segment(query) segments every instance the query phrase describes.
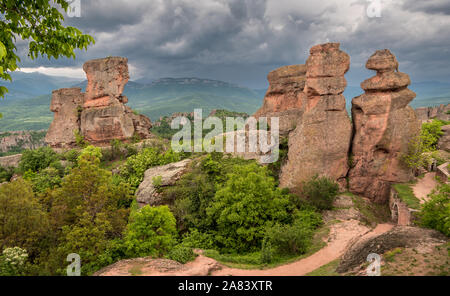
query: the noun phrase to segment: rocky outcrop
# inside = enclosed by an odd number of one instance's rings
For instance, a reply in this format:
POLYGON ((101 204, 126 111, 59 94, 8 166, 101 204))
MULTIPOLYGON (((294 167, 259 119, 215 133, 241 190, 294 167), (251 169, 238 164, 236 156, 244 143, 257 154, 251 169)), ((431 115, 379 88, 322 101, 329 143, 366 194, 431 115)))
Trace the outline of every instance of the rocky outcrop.
POLYGON ((151 126, 150 120, 144 116, 134 114, 132 110, 125 105, 128 101, 127 97, 122 95, 124 87, 129 78, 127 60, 126 58, 116 57, 99 59, 88 61, 83 65, 83 69, 86 73, 88 82, 83 105, 83 110, 81 114, 81 131, 86 140, 91 143, 107 143, 114 139, 125 140, 130 138, 136 133, 142 138, 147 138, 150 136, 149 129, 151 126))
POLYGON ((311 48, 309 57, 306 63, 306 84, 304 90, 304 96, 306 96, 305 110, 301 118, 297 121, 295 130, 289 135, 289 143, 288 160, 282 168, 280 178, 280 186, 289 188, 293 190, 299 189, 303 181, 307 181, 315 175, 323 175, 339 182, 344 189, 345 185, 345 180, 348 170, 348 153, 350 145, 352 132, 350 120, 345 108, 345 99, 342 94, 346 86, 346 81, 344 74, 348 71, 350 63, 350 57, 344 52, 339 49, 339 43, 326 43, 328 44, 317 45, 311 48))
POLYGON ((254 115, 255 118, 263 117, 267 117, 270 125, 270 117, 279 117, 279 130, 281 135, 286 135, 295 128, 298 120, 304 112, 306 100, 306 96, 303 91, 305 86, 306 78, 306 65, 291 65, 287 66, 281 67, 269 73, 267 77, 269 82, 269 86, 264 99, 263 105, 254 115))
POLYGON ((153 167, 147 170, 145 173, 143 181, 139 186, 136 193, 136 197, 137 201, 141 206, 148 205, 154 206, 161 205, 162 201, 160 192, 160 188, 174 185, 179 179, 187 169, 192 160, 186 159, 180 162, 172 163, 163 166, 153 167))
POLYGON ((420 124, 413 109, 408 104, 417 95, 406 87, 410 84, 409 75, 397 71, 398 67, 397 59, 388 49, 376 51, 368 60, 366 68, 377 71, 375 76, 363 82, 360 86, 366 91, 363 95, 356 97, 352 100, 352 115, 354 126, 354 136, 352 145, 353 165, 349 173, 349 188, 351 192, 368 197, 376 202, 383 203, 389 199, 390 183, 400 183, 409 181, 412 176, 412 171, 401 162, 401 156, 408 151, 408 145, 411 139, 418 135, 420 128, 420 124))
POLYGON ((120 57, 111 57, 107 58, 92 60, 85 63, 83 68, 86 73, 88 82, 85 93, 81 93, 81 89, 77 88, 57 90, 53 92, 51 111, 56 114, 46 137, 46 142, 51 146, 57 148, 75 146, 75 132, 78 131, 90 144, 108 144, 112 139, 125 140, 137 135, 142 139, 150 138, 151 121, 143 115, 136 114, 125 104, 129 101, 126 96, 122 95, 124 88, 129 79, 127 59, 120 57))
POLYGON ((52 97, 50 109, 54 114, 54 118, 48 130, 45 140, 51 147, 60 148, 73 147, 76 143, 76 138, 75 136, 76 132, 80 132, 80 120, 83 102, 84 98, 84 94, 81 92, 81 88, 64 88, 52 92, 52 97))
POLYGON ((439 140, 437 147, 438 149, 448 151, 446 152, 450 152, 450 125, 446 125, 441 128, 441 129, 444 134, 443 134, 439 140))
POLYGON ((0 157, 0 166, 5 167, 18 167, 21 160, 22 154, 15 154, 17 155, 6 156, 4 157, 0 157))
POLYGON ((45 146, 44 137, 46 132, 44 129, 39 131, 18 131, 0 132, 0 152, 11 152, 20 151, 26 149, 36 149, 45 146))
POLYGON ((429 120, 436 119, 448 121, 450 121, 450 104, 445 105, 441 104, 440 106, 428 107, 421 107, 416 109, 415 111, 417 116, 420 121, 424 122, 429 120))
POLYGON ((395 248, 403 247, 413 248, 424 245, 431 246, 443 244, 447 241, 446 237, 440 233, 434 230, 405 226, 398 226, 385 233, 377 236, 369 236, 356 241, 352 244, 350 246, 341 259, 338 268, 335 270, 340 273, 346 272, 358 266, 366 261, 368 255, 372 253, 382 254, 395 248))

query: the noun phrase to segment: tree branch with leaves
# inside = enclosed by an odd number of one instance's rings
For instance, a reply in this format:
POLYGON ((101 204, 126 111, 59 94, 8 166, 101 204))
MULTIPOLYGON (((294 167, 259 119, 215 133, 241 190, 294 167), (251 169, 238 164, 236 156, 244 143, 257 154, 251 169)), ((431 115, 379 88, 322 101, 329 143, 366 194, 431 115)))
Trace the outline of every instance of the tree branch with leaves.
MULTIPOLYGON (((75 58, 75 49, 87 49, 88 45, 96 43, 93 37, 82 33, 79 29, 69 26, 63 26, 64 17, 60 10, 67 12, 69 8, 69 2, 64 0, 1 0, 0 5, 0 79, 12 81, 10 73, 16 70, 20 61, 19 57, 16 53, 17 49, 16 44, 17 38, 28 42, 28 57, 35 59, 39 56, 57 59, 62 56, 70 58, 75 58)), ((5 86, 0 86, 0 97, 4 97, 8 90, 5 86)))

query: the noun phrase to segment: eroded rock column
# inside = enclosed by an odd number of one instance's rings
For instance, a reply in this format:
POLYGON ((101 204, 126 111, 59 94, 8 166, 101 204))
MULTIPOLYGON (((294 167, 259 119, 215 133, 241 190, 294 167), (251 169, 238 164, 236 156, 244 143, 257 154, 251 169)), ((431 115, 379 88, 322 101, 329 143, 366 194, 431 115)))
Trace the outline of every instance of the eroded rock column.
POLYGON ((346 177, 348 170, 348 153, 350 145, 352 129, 349 117, 345 109, 345 99, 343 95, 346 85, 344 74, 348 71, 350 63, 350 57, 344 52, 339 49, 339 43, 326 43, 328 44, 317 45, 311 48, 309 57, 306 63, 306 85, 304 91, 307 98, 304 114, 298 122, 295 130, 290 134, 288 160, 282 168, 280 179, 280 186, 289 188, 294 191, 300 189, 303 181, 307 181, 315 175, 327 176, 332 179, 338 181, 343 190, 346 185, 346 177))
POLYGON ((83 105, 83 111, 81 115, 81 131, 86 140, 93 144, 109 143, 112 139, 125 140, 133 137, 135 132, 139 134, 141 138, 147 138, 150 136, 149 129, 151 126, 150 120, 144 116, 134 114, 130 108, 124 105, 128 101, 127 97, 122 95, 125 86, 129 79, 127 59, 120 57, 111 57, 109 58, 99 59, 88 61, 83 65, 83 69, 86 73, 88 82, 83 105))
POLYGON ((349 173, 349 187, 351 192, 362 195, 380 203, 386 202, 389 198, 390 184, 409 181, 412 177, 412 172, 401 160, 402 155, 408 152, 408 143, 420 132, 420 124, 413 109, 407 104, 415 98, 416 94, 407 88, 411 81, 407 74, 398 72, 398 62, 396 58, 388 49, 376 51, 367 61, 366 68, 377 71, 375 76, 363 82, 361 86, 366 93, 352 99, 352 114, 354 125, 354 137, 352 145, 353 167, 349 173))
POLYGON ((59 89, 52 92, 52 97, 50 109, 54 114, 54 119, 49 128, 44 141, 50 146, 56 148, 65 148, 74 146, 76 142, 75 133, 80 130, 80 118, 84 95, 81 91, 81 88, 62 88, 64 89, 59 89))
POLYGON ((295 128, 298 120, 300 118, 304 111, 306 103, 306 96, 303 91, 305 86, 306 78, 306 65, 291 65, 287 66, 281 67, 269 73, 267 77, 269 82, 269 86, 264 99, 263 106, 254 114, 254 118, 267 117, 270 122, 270 117, 279 117, 279 127, 281 135, 286 135, 295 128))

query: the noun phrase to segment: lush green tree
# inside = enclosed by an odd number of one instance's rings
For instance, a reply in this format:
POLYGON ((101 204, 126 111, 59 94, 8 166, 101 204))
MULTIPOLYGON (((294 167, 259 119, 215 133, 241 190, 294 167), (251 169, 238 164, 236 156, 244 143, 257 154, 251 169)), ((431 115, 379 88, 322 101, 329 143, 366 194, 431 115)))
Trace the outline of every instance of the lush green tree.
POLYGON ((420 223, 422 226, 438 230, 448 236, 450 236, 450 184, 443 184, 430 196, 431 198, 423 206, 419 213, 420 219, 420 223))
POLYGON ((25 270, 28 257, 27 251, 18 247, 14 247, 12 248, 6 248, 2 253, 0 257, 0 276, 18 276, 25 275, 25 270))
MULTIPOLYGON (((10 72, 15 71, 20 58, 16 53, 16 43, 18 39, 28 42, 28 56, 33 59, 37 58, 39 55, 57 59, 62 56, 75 58, 75 49, 86 49, 88 45, 94 43, 93 37, 84 34, 79 30, 73 27, 63 25, 64 18, 58 8, 62 9, 67 12, 69 8, 69 2, 64 0, 55 0, 51 1, 43 0, 4 0, 0 2, 0 13, 2 17, 0 20, 0 78, 7 80, 11 80, 10 72)), ((0 85, 0 96, 3 97, 7 89, 0 85)))
POLYGON ((127 227, 124 243, 128 256, 133 257, 138 257, 149 256, 160 257, 167 253, 176 243, 177 230, 176 229, 176 221, 173 215, 167 206, 152 207, 148 205, 143 207, 138 211, 134 213, 130 216, 130 222, 127 227))
POLYGON ((0 186, 0 250, 7 247, 18 247, 25 248, 33 256, 40 252, 42 238, 45 237, 49 229, 49 225, 48 216, 35 196, 30 183, 22 179, 17 180, 0 186))
POLYGON ((37 172, 42 169, 44 169, 52 165, 59 168, 59 167, 56 163, 58 162, 59 158, 56 152, 51 149, 52 148, 46 147, 42 147, 34 150, 27 150, 22 153, 21 160, 19 164, 19 169, 22 173, 29 171, 33 172, 37 172))
POLYGON ((124 183, 116 184, 113 180, 111 172, 101 168, 100 163, 101 154, 100 148, 89 146, 83 150, 78 158, 77 166, 73 168, 69 174, 62 179, 61 187, 55 189, 52 193, 52 213, 53 221, 58 225, 69 225, 74 224, 88 213, 93 221, 101 213, 105 214, 112 226, 110 236, 113 237, 121 234, 126 224, 126 220, 129 212, 128 208, 132 199, 131 191, 128 185, 124 183))
POLYGON ((207 210, 207 218, 215 223, 215 239, 221 250, 229 252, 244 252, 259 249, 267 227, 271 226, 276 223, 284 224, 289 223, 291 219, 290 212, 292 208, 288 196, 283 194, 276 186, 274 178, 270 176, 267 167, 261 167, 254 163, 242 166, 236 166, 228 178, 224 185, 219 188, 214 197, 213 203, 207 210))

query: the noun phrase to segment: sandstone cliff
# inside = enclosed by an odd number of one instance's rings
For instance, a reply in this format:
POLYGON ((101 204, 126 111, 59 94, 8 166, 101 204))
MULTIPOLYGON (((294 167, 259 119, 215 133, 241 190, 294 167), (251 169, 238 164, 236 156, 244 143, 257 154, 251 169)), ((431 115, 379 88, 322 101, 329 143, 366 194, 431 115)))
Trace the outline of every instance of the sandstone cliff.
POLYGON ((90 144, 108 144, 112 139, 126 140, 136 135, 143 139, 150 138, 151 121, 145 116, 135 114, 129 107, 125 105, 128 101, 127 97, 122 95, 124 87, 129 79, 127 59, 120 57, 111 57, 107 58, 92 60, 85 63, 83 68, 86 73, 88 82, 85 93, 81 93, 80 88, 62 89, 53 92, 51 110, 55 115, 45 140, 50 146, 60 148, 75 146, 75 133, 79 132, 90 144))
POLYGON ((350 120, 345 109, 345 99, 343 95, 346 85, 344 74, 349 70, 350 60, 348 55, 339 49, 339 43, 326 43, 328 44, 317 45, 311 48, 309 57, 306 63, 306 84, 304 90, 306 101, 304 115, 296 122, 296 129, 289 135, 289 143, 288 160, 282 168, 280 176, 280 185, 295 190, 299 189, 302 182, 308 180, 315 175, 323 175, 339 182, 341 187, 345 187, 345 180, 348 170, 348 154, 352 133, 350 120))
POLYGON ((406 87, 411 83, 408 75, 397 71, 398 67, 397 59, 388 49, 376 51, 368 60, 366 68, 377 71, 376 75, 360 84, 366 93, 352 100, 352 114, 354 125, 354 136, 352 146, 353 162, 354 166, 349 172, 349 186, 351 192, 368 197, 377 202, 386 202, 389 196, 390 184, 410 181, 412 171, 401 162, 401 156, 408 151, 408 144, 412 138, 418 135, 420 128, 419 122, 414 111, 408 104, 417 95, 406 87))

